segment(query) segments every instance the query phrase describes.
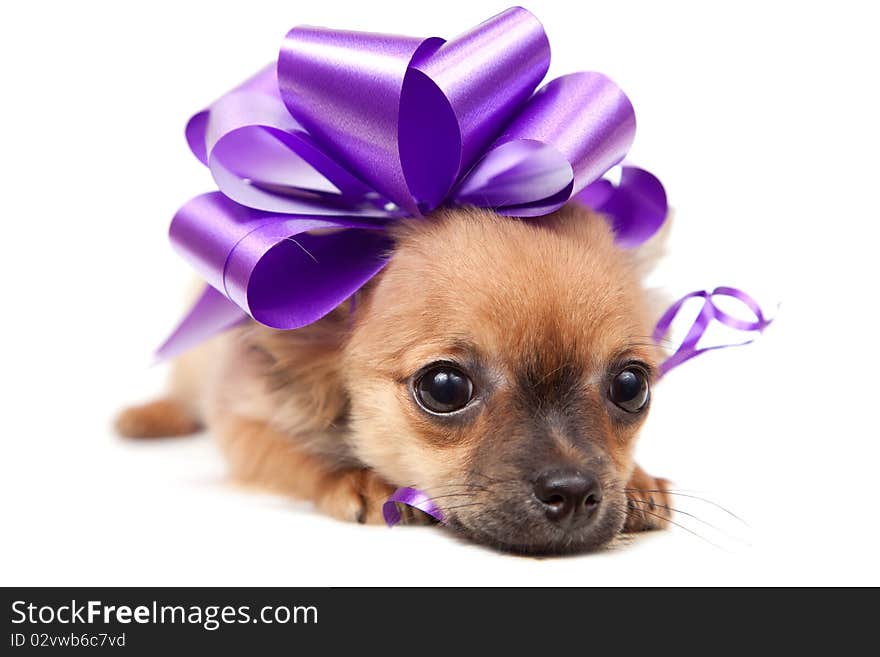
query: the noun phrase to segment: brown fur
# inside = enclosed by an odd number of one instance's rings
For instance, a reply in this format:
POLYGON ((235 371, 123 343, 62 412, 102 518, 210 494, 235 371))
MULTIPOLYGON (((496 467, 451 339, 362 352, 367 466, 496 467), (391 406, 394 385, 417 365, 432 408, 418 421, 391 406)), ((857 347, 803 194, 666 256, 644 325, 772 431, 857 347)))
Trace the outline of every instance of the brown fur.
POLYGON ((654 369, 660 354, 650 339, 650 301, 640 284, 645 262, 616 246, 606 220, 582 208, 571 206, 536 221, 504 218, 483 210, 443 210, 426 219, 405 221, 397 230, 395 253, 381 274, 357 295, 356 304, 345 304, 317 323, 295 331, 280 332, 250 323, 186 354, 175 364, 171 399, 124 412, 117 425, 122 433, 135 436, 156 435, 162 428, 162 408, 170 434, 203 423, 217 436, 236 479, 315 501, 318 507, 337 518, 379 523, 381 504, 394 487, 408 485, 427 491, 445 511, 450 525, 472 539, 523 552, 589 549, 607 543, 619 530, 635 531, 665 525, 665 482, 646 475, 633 462, 634 441, 645 414, 629 417, 606 400, 608 375, 622 359, 635 359, 654 369), (528 498, 533 472, 551 464, 565 464, 595 471, 605 492, 601 516, 590 528, 563 530, 543 524, 528 498), (412 379, 426 364, 441 360, 464 364, 475 380, 475 401, 455 419, 432 417, 412 401, 412 379), (654 515, 637 511, 651 503, 654 515))
POLYGON ((202 428, 200 421, 188 412, 186 408, 177 400, 170 398, 156 400, 139 406, 131 407, 125 410, 116 418, 115 427, 118 433, 132 438, 150 438, 167 437, 188 435, 198 431, 202 428))

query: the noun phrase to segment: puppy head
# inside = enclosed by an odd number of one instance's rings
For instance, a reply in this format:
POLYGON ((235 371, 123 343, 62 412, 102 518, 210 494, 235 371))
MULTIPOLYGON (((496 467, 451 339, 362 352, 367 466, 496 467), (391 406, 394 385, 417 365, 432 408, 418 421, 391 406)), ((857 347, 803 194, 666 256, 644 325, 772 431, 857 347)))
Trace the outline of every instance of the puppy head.
POLYGON ((651 341, 643 293, 630 256, 614 245, 612 234, 604 218, 572 205, 550 216, 534 220, 514 220, 481 210, 444 210, 426 219, 409 221, 399 229, 394 257, 358 306, 344 356, 343 376, 350 403, 351 441, 356 455, 389 481, 425 490, 444 512, 450 526, 474 540, 512 551, 559 552, 591 549, 609 542, 623 526, 626 510, 625 484, 633 468, 633 442, 648 410, 658 351, 651 341))

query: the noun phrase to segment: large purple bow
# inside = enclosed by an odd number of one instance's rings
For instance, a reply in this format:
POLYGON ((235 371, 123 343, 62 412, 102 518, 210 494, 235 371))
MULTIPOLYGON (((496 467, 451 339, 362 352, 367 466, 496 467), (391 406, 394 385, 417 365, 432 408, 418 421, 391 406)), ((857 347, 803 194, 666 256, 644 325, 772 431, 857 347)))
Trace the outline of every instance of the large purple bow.
POLYGON ((353 294, 383 267, 391 246, 383 228, 402 216, 420 216, 444 204, 475 204, 510 216, 531 217, 550 213, 575 197, 610 216, 622 246, 639 245, 659 228, 666 216, 666 196, 658 180, 644 170, 624 166, 619 186, 601 178, 624 158, 634 138, 635 118, 631 102, 613 82, 600 73, 580 72, 556 78, 535 91, 549 69, 549 43, 540 22, 524 8, 511 8, 451 40, 383 35, 300 26, 287 33, 276 64, 266 68, 190 119, 186 133, 191 150, 210 170, 220 190, 196 197, 177 211, 169 232, 174 245, 211 284, 158 353, 168 358, 249 316, 275 329, 294 329, 318 320, 353 294))

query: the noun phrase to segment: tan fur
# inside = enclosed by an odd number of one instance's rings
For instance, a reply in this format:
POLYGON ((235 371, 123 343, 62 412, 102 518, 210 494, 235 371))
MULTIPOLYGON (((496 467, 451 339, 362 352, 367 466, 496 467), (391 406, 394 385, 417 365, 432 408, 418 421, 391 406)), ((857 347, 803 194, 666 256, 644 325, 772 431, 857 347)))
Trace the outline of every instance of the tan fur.
MULTIPOLYGON (((381 502, 396 486, 413 485, 430 492, 493 487, 467 477, 476 462, 481 464, 480 476, 501 480, 507 472, 485 464, 485 451, 499 420, 516 415, 515 378, 524 366, 540 374, 536 387, 569 370, 585 373, 575 382, 589 415, 607 486, 643 503, 649 499, 636 490, 663 490, 666 484, 643 473, 631 460, 639 422, 622 425, 604 410, 604 371, 622 353, 654 366, 661 355, 650 340, 650 301, 640 285, 646 262, 618 248, 604 218, 572 205, 550 216, 534 220, 505 219, 485 210, 445 210, 425 219, 405 221, 397 230, 395 253, 382 273, 357 294, 356 304, 345 304, 319 322, 295 331, 279 332, 252 323, 234 330, 188 353, 175 364, 169 400, 125 412, 117 425, 123 435, 153 435, 161 429, 163 408, 167 431, 177 434, 202 422, 218 437, 235 479, 314 501, 320 509, 342 519, 379 522, 381 502), (408 382, 425 363, 480 354, 493 389, 471 423, 438 423, 414 404, 408 382)), ((550 453, 565 462, 585 458, 581 448, 555 433, 550 453)), ((646 515, 628 514, 625 529, 633 531, 663 524, 646 515)), ((459 513, 463 525, 474 522, 464 510, 459 513)), ((665 505, 664 493, 655 492, 653 501, 665 505)), ((668 516, 658 505, 656 515, 668 516)))
POLYGON ((188 435, 201 429, 201 424, 198 418, 191 414, 187 408, 175 399, 167 398, 157 400, 138 406, 130 407, 118 415, 115 422, 115 427, 118 433, 132 438, 152 438, 188 435))

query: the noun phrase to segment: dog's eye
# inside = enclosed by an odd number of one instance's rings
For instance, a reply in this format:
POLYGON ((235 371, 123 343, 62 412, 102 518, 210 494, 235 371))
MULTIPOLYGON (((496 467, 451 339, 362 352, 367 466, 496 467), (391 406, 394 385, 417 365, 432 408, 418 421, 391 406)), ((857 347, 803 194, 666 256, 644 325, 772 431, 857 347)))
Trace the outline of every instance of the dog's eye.
POLYGON ((609 395, 612 402, 622 409, 630 413, 640 412, 646 405, 649 398, 649 387, 646 373, 639 366, 628 366, 617 374, 613 379, 610 386, 609 395))
POLYGON ((414 387, 414 395, 417 401, 424 409, 434 413, 449 413, 459 410, 468 404, 472 397, 473 387, 471 380, 460 370, 447 364, 432 367, 424 372, 416 381, 414 387))

